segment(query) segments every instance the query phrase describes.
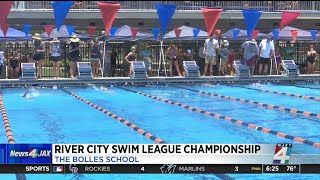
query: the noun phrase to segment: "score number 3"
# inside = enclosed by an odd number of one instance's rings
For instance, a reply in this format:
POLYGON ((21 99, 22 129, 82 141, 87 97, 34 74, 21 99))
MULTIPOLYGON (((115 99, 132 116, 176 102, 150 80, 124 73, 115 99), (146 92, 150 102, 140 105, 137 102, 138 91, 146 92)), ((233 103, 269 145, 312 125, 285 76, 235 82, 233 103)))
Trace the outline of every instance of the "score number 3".
POLYGON ((235 172, 239 171, 239 167, 237 166, 235 166, 235 172))

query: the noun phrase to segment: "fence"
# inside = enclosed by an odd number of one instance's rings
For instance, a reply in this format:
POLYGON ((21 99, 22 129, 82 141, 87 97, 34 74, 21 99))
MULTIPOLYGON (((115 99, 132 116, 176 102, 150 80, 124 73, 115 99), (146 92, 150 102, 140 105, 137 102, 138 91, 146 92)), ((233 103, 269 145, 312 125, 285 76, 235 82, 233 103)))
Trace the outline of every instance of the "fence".
MULTIPOLYGON (((273 11, 292 10, 315 11, 320 11, 320 1, 104 1, 107 2, 116 2, 121 4, 120 11, 155 11, 155 4, 173 4, 177 5, 177 10, 189 11, 198 10, 204 7, 213 7, 222 8, 226 11, 239 11, 243 9, 255 9, 272 12, 273 11)), ((22 10, 38 11, 47 10, 52 10, 51 1, 15 1, 14 8, 12 9, 17 11, 22 10)), ((90 11, 94 10, 99 11, 97 4, 98 1, 75 1, 71 11, 79 10, 83 11, 87 10, 90 11)))
MULTIPOLYGON (((115 63, 112 68, 113 72, 112 76, 126 76, 126 72, 123 68, 123 64, 125 56, 129 53, 130 49, 133 45, 138 45, 137 54, 146 46, 143 42, 127 42, 123 43, 110 43, 111 48, 113 52, 116 52, 117 58, 111 60, 115 63)), ((10 59, 10 56, 15 52, 20 53, 20 62, 31 62, 32 58, 33 47, 32 42, 25 42, 21 43, 15 42, 6 42, 6 48, 5 55, 6 59, 10 59)), ((177 41, 176 44, 181 54, 189 48, 193 53, 192 60, 195 60, 200 67, 200 71, 203 71, 204 62, 199 58, 198 53, 199 48, 203 45, 204 41, 177 41)), ((305 67, 306 61, 306 56, 308 48, 311 43, 314 45, 316 51, 320 53, 320 43, 304 42, 298 42, 292 44, 295 51, 295 62, 301 66, 305 67)), ((69 48, 66 42, 61 41, 61 46, 62 50, 61 61, 59 76, 66 78, 70 77, 69 70, 69 62, 68 58, 69 48)), ((52 63, 49 58, 49 43, 46 43, 45 48, 45 63, 42 72, 42 77, 47 78, 53 77, 52 63)), ((152 73, 155 77, 157 74, 160 62, 159 58, 160 50, 160 44, 155 41, 152 44, 152 52, 154 57, 152 65, 152 73)), ((86 62, 90 61, 90 43, 86 42, 82 42, 80 46, 81 56, 81 61, 86 62)), ((243 42, 237 41, 230 41, 230 49, 234 49, 236 53, 236 59, 240 59, 239 51, 240 47, 243 42)), ((320 72, 320 64, 318 60, 316 63, 316 72, 320 72)), ((165 51, 169 46, 169 42, 165 42, 164 47, 165 51)), ((168 75, 168 69, 169 65, 167 61, 164 62, 168 75)), ((284 47, 286 43, 279 43, 279 47, 284 47)), ((304 68, 300 68, 301 72, 305 74, 305 68, 304 68)), ((218 75, 216 69, 215 67, 215 74, 218 75)), ((182 55, 179 59, 183 60, 182 55)))

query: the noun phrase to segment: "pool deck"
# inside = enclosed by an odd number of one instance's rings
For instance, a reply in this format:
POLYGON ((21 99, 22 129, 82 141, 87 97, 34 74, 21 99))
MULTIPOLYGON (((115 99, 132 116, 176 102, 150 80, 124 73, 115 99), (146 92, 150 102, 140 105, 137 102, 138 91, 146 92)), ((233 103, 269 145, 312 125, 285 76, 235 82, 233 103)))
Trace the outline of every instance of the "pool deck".
POLYGON ((4 79, 0 80, 0 86, 5 87, 26 85, 39 86, 65 85, 78 86, 93 84, 122 85, 127 83, 130 84, 133 82, 135 84, 146 84, 148 83, 155 84, 176 83, 174 84, 185 83, 227 83, 231 82, 235 83, 239 83, 272 82, 283 82, 287 83, 304 82, 308 82, 308 80, 315 82, 320 82, 320 74, 315 74, 313 75, 301 75, 297 77, 289 77, 281 75, 255 76, 246 77, 224 76, 210 76, 194 78, 182 77, 160 77, 140 78, 118 77, 111 77, 91 79, 72 79, 68 78, 50 79, 27 80, 11 79, 4 79))

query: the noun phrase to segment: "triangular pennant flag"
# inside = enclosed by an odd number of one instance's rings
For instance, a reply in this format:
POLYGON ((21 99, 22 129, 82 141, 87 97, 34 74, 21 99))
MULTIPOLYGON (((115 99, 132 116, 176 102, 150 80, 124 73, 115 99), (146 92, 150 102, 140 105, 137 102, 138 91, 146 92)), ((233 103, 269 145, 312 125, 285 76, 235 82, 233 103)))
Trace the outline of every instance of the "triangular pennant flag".
POLYGON ((3 33, 5 37, 8 31, 9 27, 10 26, 6 23, 2 23, 1 26, 1 28, 3 32, 3 33))
POLYGON ((25 24, 24 26, 23 24, 23 30, 26 35, 26 38, 28 36, 32 27, 33 26, 29 24, 25 24))
POLYGON ((210 36, 217 22, 221 15, 222 9, 214 9, 206 8, 202 8, 202 12, 203 14, 206 27, 208 33, 208 37, 210 36))
POLYGON ((194 28, 193 31, 194 39, 197 39, 198 34, 200 33, 200 29, 198 29, 194 28))
POLYGON ((215 29, 214 32, 215 36, 218 37, 219 37, 221 33, 221 29, 215 29))
POLYGON ((94 26, 90 26, 86 29, 88 29, 88 32, 91 37, 93 37, 96 31, 96 27, 94 26))
POLYGON ((137 35, 138 31, 138 29, 136 28, 131 28, 131 31, 133 39, 135 39, 137 35))
POLYGON ((112 27, 110 31, 111 37, 114 37, 118 29, 117 27, 112 27))
POLYGON ((181 33, 182 29, 176 28, 174 30, 177 40, 179 38, 181 33))
POLYGON ((0 1, 0 24, 2 24, 7 22, 7 18, 11 9, 12 5, 13 7, 14 1, 0 1))
POLYGON ((240 32, 240 31, 241 30, 236 28, 232 30, 233 34, 233 38, 236 39, 237 39, 240 32))
POLYGON ((159 32, 160 32, 160 28, 152 28, 152 32, 154 36, 155 40, 157 40, 159 32))
POLYGON ((120 4, 116 3, 110 3, 98 2, 98 5, 100 9, 102 16, 105 29, 105 32, 107 36, 109 36, 110 30, 112 26, 113 22, 115 19, 117 15, 118 11, 120 7, 120 4))
POLYGON ((317 35, 318 31, 316 30, 311 30, 309 31, 311 34, 312 40, 315 41, 316 41, 317 37, 317 35))
POLYGON ((258 23, 260 19, 262 12, 263 11, 257 10, 251 10, 245 9, 247 10, 242 10, 242 11, 244 18, 245 23, 248 37, 250 39, 252 38, 252 34, 258 23))
POLYGON ((69 12, 70 9, 73 4, 73 1, 53 1, 52 4, 56 25, 58 31, 60 31, 60 28, 63 24, 66 17, 69 12))
POLYGON ((272 30, 274 40, 278 40, 279 36, 279 29, 276 29, 272 30))
POLYGON ((52 25, 47 25, 45 26, 45 30, 47 33, 47 34, 49 38, 52 31, 54 26, 52 25))
POLYGON ((292 22, 294 21, 300 16, 300 12, 284 11, 282 13, 280 28, 280 30, 291 23, 292 22))
POLYGON ((176 5, 158 4, 156 4, 156 8, 158 16, 160 23, 161 30, 163 35, 166 34, 167 30, 168 27, 176 10, 176 5))
POLYGON ((259 33, 261 31, 258 30, 254 30, 252 34, 252 38, 255 39, 259 33))
POLYGON ((73 32, 75 29, 75 27, 73 26, 67 26, 68 33, 71 38, 73 32))
POLYGON ((298 30, 291 30, 292 37, 294 41, 295 42, 297 38, 298 32, 298 30))

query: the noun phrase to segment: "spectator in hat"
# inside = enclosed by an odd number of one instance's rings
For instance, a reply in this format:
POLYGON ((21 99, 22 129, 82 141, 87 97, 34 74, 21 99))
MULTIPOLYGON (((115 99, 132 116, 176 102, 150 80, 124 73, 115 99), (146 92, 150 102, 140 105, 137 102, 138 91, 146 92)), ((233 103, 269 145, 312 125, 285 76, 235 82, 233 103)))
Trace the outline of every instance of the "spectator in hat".
POLYGON ((210 38, 206 39, 204 45, 204 49, 203 53, 205 56, 205 61, 204 74, 202 75, 206 76, 207 70, 209 65, 209 67, 210 76, 213 75, 213 65, 216 65, 216 59, 217 51, 219 48, 219 44, 217 40, 212 36, 210 38))
POLYGON ((60 40, 59 42, 58 38, 54 38, 50 43, 50 50, 51 58, 53 65, 53 69, 55 78, 58 78, 59 77, 60 63, 61 57, 61 53, 60 40))
POLYGON ((37 78, 41 78, 42 71, 42 67, 44 63, 44 56, 45 48, 39 33, 34 33, 36 34, 32 37, 33 39, 34 50, 33 55, 33 60, 37 65, 37 78))
POLYGON ((255 39, 253 39, 249 41, 245 41, 241 46, 241 50, 243 55, 243 59, 244 59, 246 65, 250 67, 250 72, 252 76, 255 70, 256 60, 259 55, 259 49, 257 45, 257 43, 255 39))
POLYGON ((70 71, 71 79, 72 79, 76 78, 77 74, 77 62, 80 61, 80 42, 79 44, 80 39, 75 35, 74 34, 70 40, 69 47, 70 66, 70 71))
POLYGON ((222 75, 226 75, 227 73, 227 65, 228 61, 229 49, 229 42, 227 40, 223 40, 220 48, 219 55, 220 53, 221 63, 220 61, 221 65, 221 73, 222 75))
POLYGON ((126 64, 129 65, 129 70, 128 75, 130 78, 133 74, 132 60, 133 61, 137 61, 136 48, 137 50, 136 46, 132 46, 130 50, 132 51, 130 52, 129 52, 125 58, 126 64))
POLYGON ((179 52, 178 49, 173 42, 169 45, 171 46, 167 49, 166 56, 169 61, 169 70, 170 76, 173 76, 172 69, 173 63, 178 74, 178 76, 182 76, 182 75, 179 68, 178 59, 179 52))
POLYGON ((263 39, 260 43, 259 45, 260 51, 259 69, 259 74, 262 75, 262 74, 267 75, 268 68, 270 67, 271 61, 272 58, 276 58, 274 56, 274 51, 275 49, 274 44, 272 38, 272 36, 268 36, 267 39, 263 39), (263 73, 262 70, 263 66, 264 68, 263 73))
POLYGON ((99 40, 96 38, 95 38, 91 46, 90 56, 92 69, 92 73, 94 78, 96 77, 97 78, 99 74, 100 60, 100 55, 101 55, 99 47, 99 40))

